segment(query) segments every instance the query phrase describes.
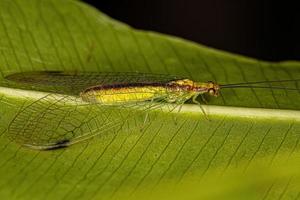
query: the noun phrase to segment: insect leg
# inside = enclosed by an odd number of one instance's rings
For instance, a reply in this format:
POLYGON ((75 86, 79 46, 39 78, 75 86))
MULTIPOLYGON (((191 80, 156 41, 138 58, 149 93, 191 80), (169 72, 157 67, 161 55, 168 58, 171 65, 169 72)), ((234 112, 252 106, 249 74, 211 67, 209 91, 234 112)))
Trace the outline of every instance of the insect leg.
MULTIPOLYGON (((200 96, 202 100, 205 104, 209 104, 208 103, 203 94, 200 94, 200 96)), ((197 97, 197 96, 196 95, 196 97, 197 97)))
MULTIPOLYGON (((140 130, 142 133, 143 128, 144 128, 147 121, 149 117, 149 112, 146 112, 144 120, 140 130)), ((150 108, 152 106, 154 99, 153 97, 150 102, 150 108)))
MULTIPOLYGON (((177 114, 178 112, 179 114, 181 110, 183 105, 184 105, 185 99, 183 100, 177 102, 177 103, 179 107, 178 108, 177 114)), ((178 122, 177 117, 177 116, 174 117, 175 125, 177 125, 177 120, 178 122)))
MULTIPOLYGON (((176 103, 176 105, 172 110, 172 111, 178 107, 178 109, 177 113, 181 113, 180 112, 185 102, 189 99, 190 99, 190 95, 188 94, 186 94, 184 95, 178 99, 175 103, 176 103)), ((177 116, 174 117, 175 124, 177 124, 177 116)))
POLYGON ((199 106, 204 115, 206 119, 210 121, 210 120, 204 109, 199 101, 198 101, 195 99, 199 96, 198 95, 194 95, 192 98, 192 101, 199 106))

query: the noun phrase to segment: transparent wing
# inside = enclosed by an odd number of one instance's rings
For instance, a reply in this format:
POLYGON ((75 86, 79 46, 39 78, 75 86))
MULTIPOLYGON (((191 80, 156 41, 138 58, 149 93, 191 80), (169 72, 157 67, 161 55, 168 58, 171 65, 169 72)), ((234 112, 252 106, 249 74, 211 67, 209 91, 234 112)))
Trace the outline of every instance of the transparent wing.
POLYGON ((78 95, 82 91, 87 88, 93 86, 105 84, 130 83, 152 83, 167 82, 171 80, 178 79, 177 77, 169 75, 155 74, 142 73, 132 72, 124 73, 126 72, 105 72, 101 73, 97 72, 84 72, 42 71, 35 71, 31 72, 27 72, 17 73, 6 76, 6 79, 15 83, 19 83, 18 87, 24 88, 29 87, 31 89, 50 92, 54 92, 62 94, 78 95))
POLYGON ((26 88, 42 91, 55 92, 55 94, 51 93, 21 109, 16 115, 9 125, 8 132, 9 138, 14 141, 28 147, 38 149, 50 149, 68 146, 75 143, 86 140, 97 135, 108 133, 115 133, 123 127, 126 122, 130 127, 134 127, 138 124, 142 125, 146 119, 154 119, 149 115, 154 115, 151 111, 157 110, 167 105, 168 112, 174 110, 179 104, 164 104, 169 95, 155 95, 155 101, 129 102, 125 104, 111 105, 105 105, 94 103, 84 102, 76 96, 85 89, 91 86, 106 84, 131 83, 156 83, 167 82, 178 78, 172 76, 155 74, 137 73, 108 73, 74 72, 34 71, 36 72, 25 72, 13 74, 6 77, 9 82, 16 83, 18 88, 26 88))
POLYGON ((164 97, 155 102, 144 102, 125 104, 121 106, 110 106, 98 104, 92 104, 83 102, 78 98, 65 95, 50 94, 26 106, 17 113, 15 117, 11 122, 8 128, 8 135, 11 140, 25 146, 36 149, 44 150, 65 147, 78 142, 84 141, 97 135, 110 134, 117 134, 119 130, 124 128, 123 126, 127 123, 126 127, 133 128, 151 122, 155 117, 157 112, 151 112, 161 109, 165 105, 167 105, 167 111, 172 111, 178 104, 164 104, 159 100, 163 101, 164 97), (145 121, 147 115, 147 122, 145 121))

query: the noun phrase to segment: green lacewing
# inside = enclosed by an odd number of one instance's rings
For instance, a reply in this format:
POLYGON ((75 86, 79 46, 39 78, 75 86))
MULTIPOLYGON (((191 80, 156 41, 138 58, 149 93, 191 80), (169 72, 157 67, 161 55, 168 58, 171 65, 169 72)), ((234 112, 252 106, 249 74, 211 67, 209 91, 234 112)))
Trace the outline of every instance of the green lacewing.
POLYGON ((292 80, 260 81, 229 84, 219 84, 211 81, 205 82, 198 82, 185 78, 177 77, 170 75, 165 75, 133 72, 129 73, 119 72, 98 73, 88 72, 38 71, 11 74, 5 78, 10 82, 15 83, 30 89, 49 92, 44 97, 26 106, 19 111, 11 122, 8 128, 8 134, 11 140, 28 147, 41 150, 54 149, 68 146, 88 139, 107 131, 117 131, 123 127, 126 121, 133 119, 133 116, 147 116, 149 111, 160 109, 164 105, 168 105, 170 111, 179 108, 189 99, 200 106, 205 115, 205 111, 196 97, 206 94, 213 96, 218 97, 221 90, 228 88, 247 88, 276 89, 298 91, 297 85, 295 88, 278 86, 269 86, 274 83, 296 82, 300 79, 292 80))

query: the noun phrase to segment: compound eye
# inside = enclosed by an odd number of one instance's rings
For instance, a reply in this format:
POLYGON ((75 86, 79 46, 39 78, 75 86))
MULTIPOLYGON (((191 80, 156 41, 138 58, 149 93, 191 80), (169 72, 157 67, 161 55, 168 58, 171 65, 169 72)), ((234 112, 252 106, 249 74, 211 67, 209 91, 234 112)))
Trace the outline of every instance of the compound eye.
POLYGON ((208 90, 208 92, 210 95, 214 96, 216 91, 215 90, 211 88, 211 89, 208 90))

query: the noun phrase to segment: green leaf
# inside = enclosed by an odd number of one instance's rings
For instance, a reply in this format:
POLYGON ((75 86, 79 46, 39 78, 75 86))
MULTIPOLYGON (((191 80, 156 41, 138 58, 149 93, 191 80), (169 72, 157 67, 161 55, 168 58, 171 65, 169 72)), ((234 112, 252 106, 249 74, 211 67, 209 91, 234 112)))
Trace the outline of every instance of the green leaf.
MULTIPOLYGON (((143 117, 137 116, 127 124, 130 128, 103 132, 93 139, 62 149, 47 151, 39 151, 23 147, 11 140, 7 128, 21 108, 43 97, 46 93, 6 87, 3 85, 0 89, 0 156, 0 199, 139 199, 143 198, 168 199, 264 199, 296 199, 300 195, 299 184, 300 95, 298 91, 267 89, 224 89, 220 98, 208 98, 209 105, 204 106, 210 120, 205 119, 199 107, 191 104, 184 105, 181 111, 173 113, 161 111, 142 129, 133 125, 143 117)), ((0 79, 11 73, 36 70, 55 70, 123 72, 134 71, 185 76, 196 81, 215 81, 222 84, 266 80, 295 80, 300 78, 300 63, 291 61, 276 63, 266 62, 226 53, 170 36, 134 29, 110 18, 93 8, 79 1, 63 0, 0 0, 0 79)), ((287 83, 277 83, 277 86, 299 88, 297 81, 287 83)), ((89 110, 87 107, 82 109, 81 119, 85 117, 89 110)), ((69 116, 74 124, 77 116, 69 116)), ((47 127, 55 126, 51 119, 47 127)), ((95 111, 101 119, 102 113, 95 111)))

